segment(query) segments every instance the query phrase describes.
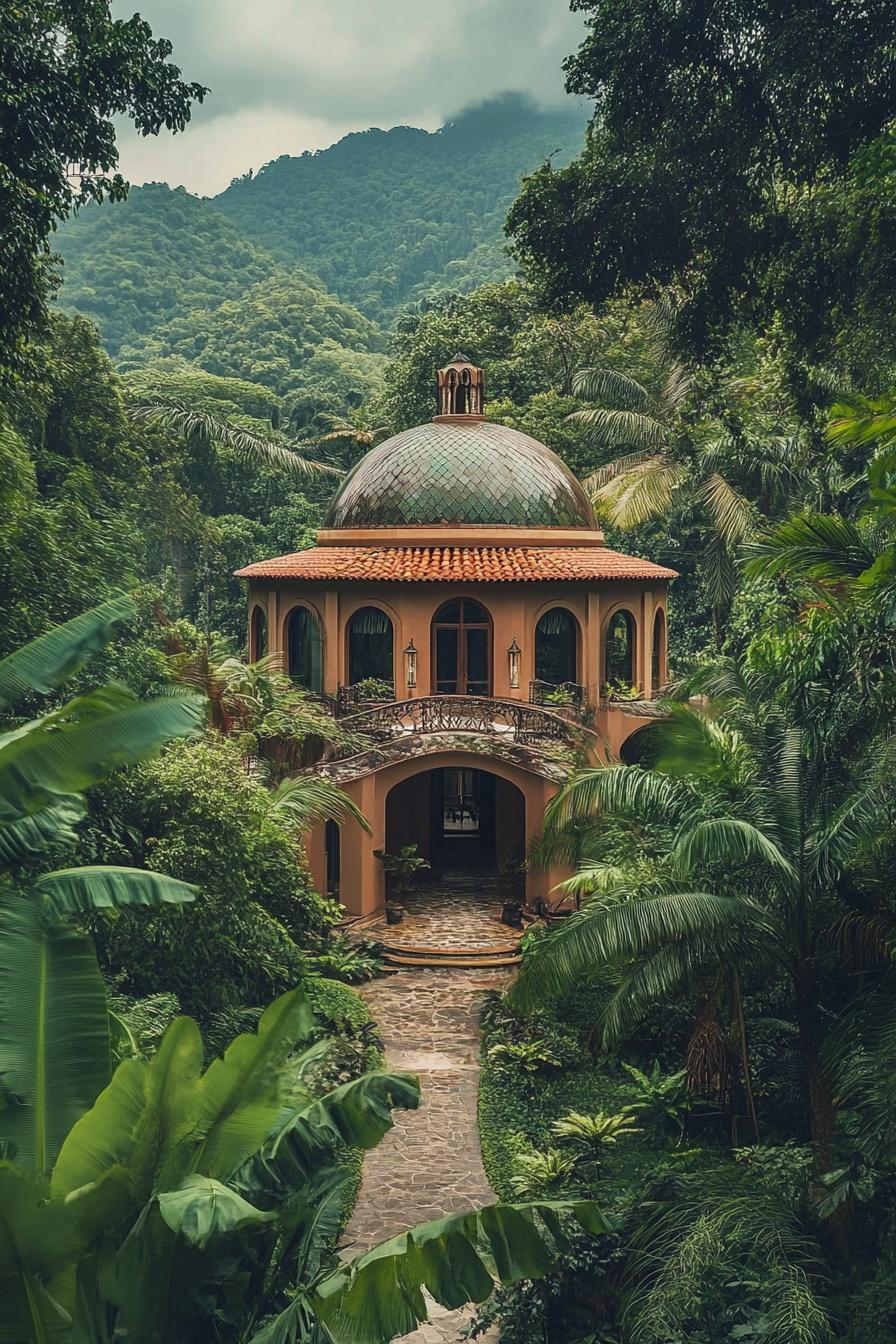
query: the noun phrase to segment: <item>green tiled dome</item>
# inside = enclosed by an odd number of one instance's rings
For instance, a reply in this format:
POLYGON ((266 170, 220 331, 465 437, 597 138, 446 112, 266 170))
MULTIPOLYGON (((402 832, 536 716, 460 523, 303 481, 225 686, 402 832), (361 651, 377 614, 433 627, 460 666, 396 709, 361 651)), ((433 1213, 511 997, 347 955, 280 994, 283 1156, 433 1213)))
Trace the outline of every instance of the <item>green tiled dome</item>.
POLYGON ((369 451, 346 478, 329 509, 323 525, 328 528, 393 527, 438 525, 444 522, 491 526, 596 528, 593 511, 579 483, 558 456, 531 436, 496 423, 474 421, 423 424, 398 434, 369 451))

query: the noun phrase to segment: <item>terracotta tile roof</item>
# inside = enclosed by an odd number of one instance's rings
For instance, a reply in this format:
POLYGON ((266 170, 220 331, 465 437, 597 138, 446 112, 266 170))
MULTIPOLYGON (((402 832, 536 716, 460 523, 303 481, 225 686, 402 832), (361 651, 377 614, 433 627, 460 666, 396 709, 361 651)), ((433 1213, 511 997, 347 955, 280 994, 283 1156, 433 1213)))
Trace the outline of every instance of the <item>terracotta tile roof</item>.
POLYGON ((381 547, 317 546, 303 551, 263 561, 236 571, 236 577, 309 580, 468 581, 634 580, 663 580, 678 577, 674 570, 599 546, 579 547, 559 546, 381 547))

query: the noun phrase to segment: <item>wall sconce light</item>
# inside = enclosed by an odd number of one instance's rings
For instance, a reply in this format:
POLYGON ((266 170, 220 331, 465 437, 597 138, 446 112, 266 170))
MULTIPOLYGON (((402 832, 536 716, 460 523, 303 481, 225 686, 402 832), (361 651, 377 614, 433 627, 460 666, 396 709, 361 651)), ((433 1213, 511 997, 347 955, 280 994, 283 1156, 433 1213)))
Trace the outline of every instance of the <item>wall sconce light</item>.
POLYGON ((412 638, 404 651, 405 669, 405 678, 407 689, 415 688, 417 684, 417 658, 418 652, 415 647, 412 638))
POLYGON ((518 688, 520 684, 521 650, 517 642, 515 636, 512 643, 508 649, 509 682, 510 688, 518 688))

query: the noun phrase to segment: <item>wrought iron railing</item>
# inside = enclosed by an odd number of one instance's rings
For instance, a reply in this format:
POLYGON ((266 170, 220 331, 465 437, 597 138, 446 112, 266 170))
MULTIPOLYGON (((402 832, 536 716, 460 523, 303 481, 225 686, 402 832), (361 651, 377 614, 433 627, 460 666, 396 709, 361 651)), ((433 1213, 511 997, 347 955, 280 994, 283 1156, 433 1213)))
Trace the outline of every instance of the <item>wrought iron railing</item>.
POLYGON ((584 705, 586 696, 585 687, 573 682, 554 683, 534 678, 529 684, 529 699, 532 704, 560 707, 569 706, 580 708, 584 705))
MULTIPOLYGON (((338 685, 336 701, 339 713, 345 713, 350 709, 360 704, 374 699, 362 694, 364 682, 347 685, 338 685)), ((394 692, 386 696, 378 695, 375 702, 391 702, 395 700, 394 692)))
POLYGON ((451 695, 437 695, 396 702, 371 708, 345 718, 342 725, 347 731, 382 741, 419 733, 463 732, 500 735, 519 743, 535 743, 539 741, 564 741, 570 736, 570 726, 561 716, 518 702, 486 697, 451 695))

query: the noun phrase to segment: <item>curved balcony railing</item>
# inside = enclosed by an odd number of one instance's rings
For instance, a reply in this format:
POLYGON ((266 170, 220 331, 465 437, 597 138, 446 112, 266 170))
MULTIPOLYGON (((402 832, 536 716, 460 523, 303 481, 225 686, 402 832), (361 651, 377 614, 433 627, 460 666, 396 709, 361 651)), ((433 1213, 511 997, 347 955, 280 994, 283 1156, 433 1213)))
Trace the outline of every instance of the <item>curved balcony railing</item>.
POLYGON ((454 695, 437 695, 384 704, 343 718, 341 726, 353 734, 362 734, 380 741, 418 734, 458 732, 499 735, 520 743, 535 743, 539 741, 566 741, 570 736, 570 724, 559 715, 519 702, 486 697, 454 695))
POLYGON ((570 681, 555 683, 533 678, 529 684, 529 699, 532 704, 560 707, 571 707, 580 709, 584 706, 586 695, 585 686, 570 681))

